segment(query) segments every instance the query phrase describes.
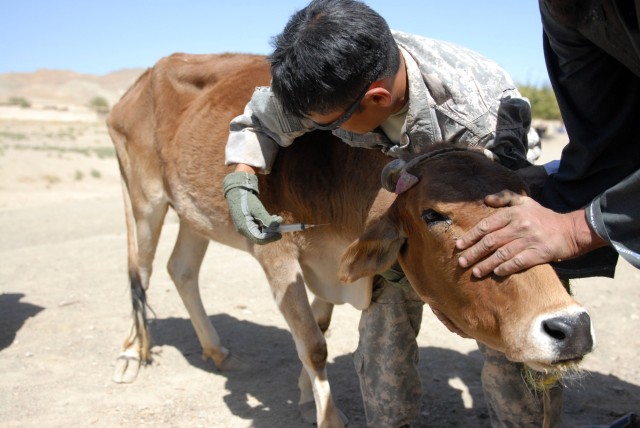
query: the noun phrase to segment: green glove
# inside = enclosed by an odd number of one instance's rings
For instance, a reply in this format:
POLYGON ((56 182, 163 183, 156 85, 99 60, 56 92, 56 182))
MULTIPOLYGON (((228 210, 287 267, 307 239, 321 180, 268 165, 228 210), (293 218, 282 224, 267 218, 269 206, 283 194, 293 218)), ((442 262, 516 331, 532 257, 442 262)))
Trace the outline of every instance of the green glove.
POLYGON ((266 244, 280 239, 282 235, 277 232, 267 232, 266 228, 276 229, 282 221, 282 217, 275 215, 270 215, 266 210, 257 196, 259 193, 257 176, 246 172, 234 172, 227 175, 224 180, 224 193, 236 230, 256 244, 266 244))

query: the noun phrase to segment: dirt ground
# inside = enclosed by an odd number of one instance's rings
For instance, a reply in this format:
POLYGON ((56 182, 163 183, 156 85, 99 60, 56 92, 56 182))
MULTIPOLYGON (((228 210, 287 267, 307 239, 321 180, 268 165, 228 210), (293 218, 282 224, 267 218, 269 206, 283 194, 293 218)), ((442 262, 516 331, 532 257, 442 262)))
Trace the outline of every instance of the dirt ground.
MULTIPOLYGON (((297 409, 297 379, 300 367, 291 337, 258 265, 249 255, 214 244, 210 245, 201 278, 202 295, 211 318, 226 344, 248 367, 234 372, 218 372, 210 361, 202 362, 198 343, 186 312, 164 268, 177 231, 176 216, 168 216, 156 259, 149 300, 156 316, 152 324, 154 363, 143 369, 134 384, 116 384, 110 381, 116 357, 129 326, 130 307, 126 269, 125 229, 117 166, 103 123, 91 120, 75 121, 53 117, 0 120, 0 365, 0 427, 139 426, 168 427, 305 427, 297 409)), ((594 278, 574 282, 576 298, 591 310, 599 346, 584 362, 582 379, 568 383, 563 426, 576 427, 609 423, 627 412, 640 412, 640 272, 621 261, 615 279, 594 278)), ((420 344, 420 371, 425 391, 420 426, 443 427, 486 427, 489 423, 480 385, 481 358, 474 342, 452 335, 425 309, 420 344)), ((353 427, 364 427, 363 408, 351 355, 356 346, 359 313, 351 307, 337 306, 328 338, 330 359, 328 370, 334 396, 353 427)), ((543 142, 544 160, 557 157, 565 141, 562 134, 543 142)))

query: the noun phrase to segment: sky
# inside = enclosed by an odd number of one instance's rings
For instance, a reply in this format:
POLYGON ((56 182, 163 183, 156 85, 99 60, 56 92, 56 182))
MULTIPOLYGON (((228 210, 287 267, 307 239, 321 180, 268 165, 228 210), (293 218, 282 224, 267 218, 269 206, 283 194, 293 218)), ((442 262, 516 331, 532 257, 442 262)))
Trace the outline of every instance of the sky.
MULTIPOLYGON (((106 1, 52 0, 1 0, 0 7, 4 21, 0 27, 0 73, 29 72, 44 68, 72 70, 77 72, 100 75, 126 68, 150 67, 159 59, 174 52, 205 53, 240 52, 267 54, 271 51, 270 40, 281 31, 291 15, 306 5, 309 0, 112 0, 106 1)), ((548 80, 542 52, 542 29, 536 0, 364 0, 367 4, 383 16, 391 28, 457 43, 489 57, 506 69, 518 84, 538 86, 547 84, 548 80)))

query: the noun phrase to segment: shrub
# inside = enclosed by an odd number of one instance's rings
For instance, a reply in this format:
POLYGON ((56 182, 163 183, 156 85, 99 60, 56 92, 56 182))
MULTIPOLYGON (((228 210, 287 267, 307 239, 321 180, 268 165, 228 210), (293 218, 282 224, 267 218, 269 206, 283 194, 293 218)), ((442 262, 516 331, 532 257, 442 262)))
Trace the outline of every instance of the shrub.
POLYGON ((89 103, 89 107, 91 108, 98 113, 107 113, 109 110, 109 105, 106 99, 102 97, 98 96, 93 98, 92 98, 89 103))
POLYGON ((27 108, 31 107, 31 103, 23 97, 10 97, 8 103, 9 105, 18 106, 22 108, 27 108))
POLYGON ((530 100, 532 109, 532 115, 534 119, 561 120, 561 114, 553 91, 551 87, 547 85, 540 87, 536 87, 524 85, 519 87, 521 94, 530 100))

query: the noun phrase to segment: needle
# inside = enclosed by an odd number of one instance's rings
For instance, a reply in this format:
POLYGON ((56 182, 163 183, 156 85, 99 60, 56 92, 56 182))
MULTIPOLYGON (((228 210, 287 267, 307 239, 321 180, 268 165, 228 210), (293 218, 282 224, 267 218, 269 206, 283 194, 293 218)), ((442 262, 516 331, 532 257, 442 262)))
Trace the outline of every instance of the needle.
POLYGON ((275 228, 262 228, 262 232, 273 233, 282 233, 302 231, 306 229, 312 228, 316 227, 330 225, 328 224, 313 224, 297 223, 292 224, 282 224, 275 228))

